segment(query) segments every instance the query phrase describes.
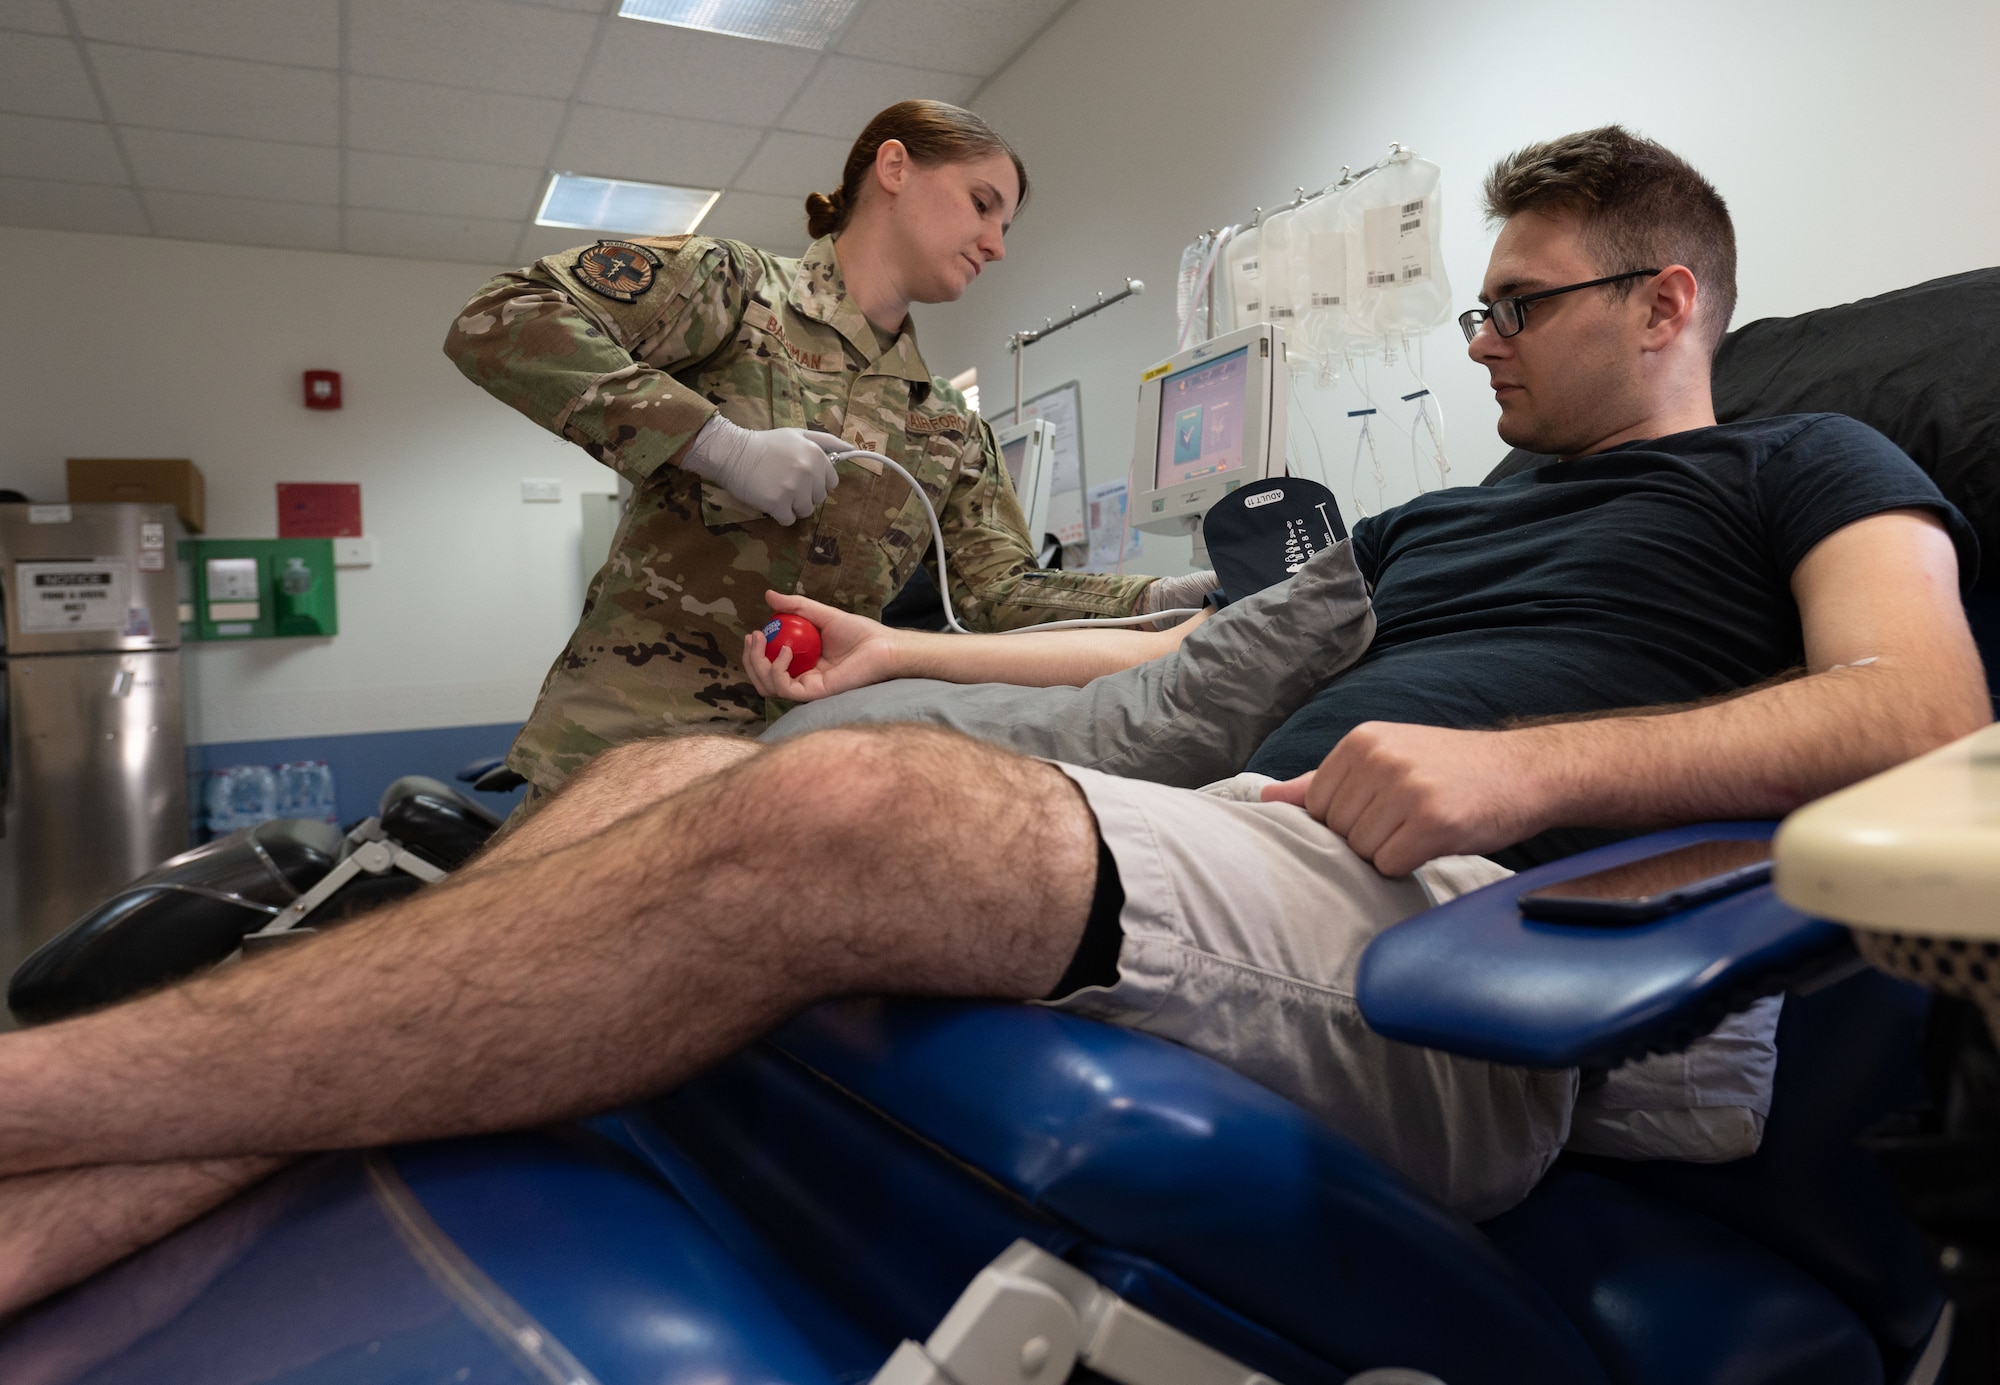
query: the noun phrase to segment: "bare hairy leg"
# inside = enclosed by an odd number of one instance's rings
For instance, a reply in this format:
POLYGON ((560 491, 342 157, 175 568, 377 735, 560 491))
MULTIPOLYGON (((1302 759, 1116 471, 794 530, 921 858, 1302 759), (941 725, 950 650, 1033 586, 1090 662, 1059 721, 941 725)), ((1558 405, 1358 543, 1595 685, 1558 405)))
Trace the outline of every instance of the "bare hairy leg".
POLYGON ((821 997, 876 992, 1025 998, 1044 994, 1061 975, 1083 931, 1095 876, 1094 823, 1080 792, 1055 768, 939 730, 886 726, 828 731, 756 754, 566 847, 450 880, 394 907, 269 957, 93 1015, 0 1038, 0 1173, 73 1165, 294 1152, 510 1128, 591 1112, 674 1085, 821 997))
POLYGON ((208 1211, 289 1162, 285 1157, 256 1157, 169 1163, 67 1168, 0 1179, 0 1314, 5 1314, 85 1278, 208 1211))
POLYGON ((762 751, 760 743, 743 737, 703 735, 644 740, 613 747, 572 778, 546 807, 490 843, 465 870, 515 863, 572 844, 641 809, 650 807, 684 788, 762 751))

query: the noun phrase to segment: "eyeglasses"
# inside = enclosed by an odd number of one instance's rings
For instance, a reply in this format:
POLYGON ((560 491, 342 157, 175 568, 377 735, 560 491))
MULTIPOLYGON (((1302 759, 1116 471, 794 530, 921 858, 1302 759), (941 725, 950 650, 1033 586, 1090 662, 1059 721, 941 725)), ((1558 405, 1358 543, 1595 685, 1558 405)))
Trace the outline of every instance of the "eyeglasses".
POLYGON ((1490 321, 1499 337, 1506 338, 1519 334, 1527 325, 1527 305, 1533 302, 1589 288, 1620 282, 1627 279, 1656 275, 1663 271, 1657 269, 1640 269, 1525 295, 1518 295, 1497 299, 1487 306, 1462 313, 1457 320, 1470 344, 1482 325, 1490 321))

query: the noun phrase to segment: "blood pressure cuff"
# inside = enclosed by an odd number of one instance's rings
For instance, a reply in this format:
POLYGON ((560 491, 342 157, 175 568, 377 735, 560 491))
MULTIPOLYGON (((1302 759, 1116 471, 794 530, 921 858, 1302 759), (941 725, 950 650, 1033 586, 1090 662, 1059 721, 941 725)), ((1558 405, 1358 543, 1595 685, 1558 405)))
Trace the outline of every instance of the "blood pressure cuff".
POLYGON ((1359 659, 1371 642, 1376 622, 1348 541, 1315 554, 1292 578, 1234 602, 1193 630, 1173 654, 1075 686, 1035 688, 1001 684, 962 685, 931 680, 896 680, 793 708, 763 735, 768 744, 840 725, 912 722, 943 726, 1023 753, 1129 777, 1192 789, 1239 772, 1260 743, 1324 685, 1359 659))
POLYGON ((1323 485, 1301 477, 1282 477, 1244 487, 1220 499, 1203 517, 1203 539, 1210 563, 1217 575, 1222 599, 1211 602, 1219 608, 1286 580, 1300 571, 1314 554, 1349 537, 1333 494, 1323 485))

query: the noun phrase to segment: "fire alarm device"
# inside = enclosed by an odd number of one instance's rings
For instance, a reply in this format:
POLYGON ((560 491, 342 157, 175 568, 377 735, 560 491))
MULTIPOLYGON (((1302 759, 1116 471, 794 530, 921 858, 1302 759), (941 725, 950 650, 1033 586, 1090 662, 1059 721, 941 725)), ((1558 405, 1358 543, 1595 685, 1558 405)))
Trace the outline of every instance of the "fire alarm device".
POLYGON ((304 403, 307 408, 326 410, 342 408, 340 372, 323 370, 309 370, 304 372, 304 403))

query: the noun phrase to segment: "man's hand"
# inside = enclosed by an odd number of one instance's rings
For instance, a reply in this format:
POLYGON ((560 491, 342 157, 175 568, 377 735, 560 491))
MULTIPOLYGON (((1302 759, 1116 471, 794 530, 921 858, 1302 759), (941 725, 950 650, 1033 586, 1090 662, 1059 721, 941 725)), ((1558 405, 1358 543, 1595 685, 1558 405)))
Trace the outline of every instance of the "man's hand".
POLYGON ((793 651, 783 648, 775 662, 766 657, 764 637, 760 628, 745 636, 744 663, 752 683, 762 695, 804 703, 901 676, 895 633, 879 622, 804 598, 767 590, 765 600, 775 613, 799 615, 819 628, 823 650, 817 664, 798 678, 789 674, 793 651))
POLYGON ((1547 819, 1553 800, 1547 788, 1546 762, 1536 752, 1534 731, 1465 731, 1386 722, 1366 722, 1344 736, 1317 770, 1264 789, 1264 801, 1297 804, 1320 820, 1386 876, 1402 876, 1437 856, 1486 852, 1514 844, 1553 824, 1547 819))

